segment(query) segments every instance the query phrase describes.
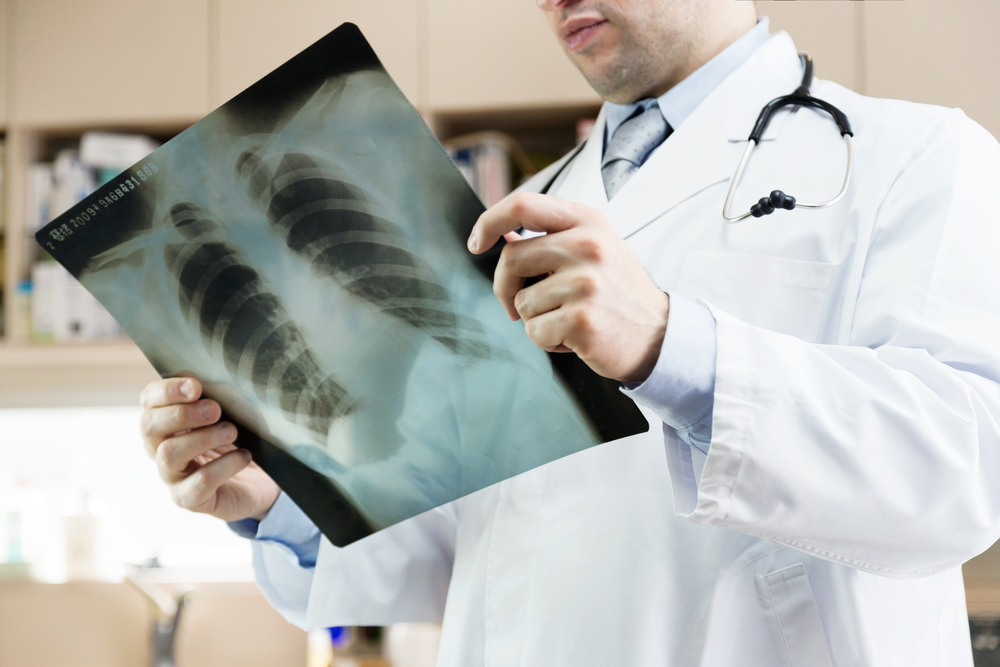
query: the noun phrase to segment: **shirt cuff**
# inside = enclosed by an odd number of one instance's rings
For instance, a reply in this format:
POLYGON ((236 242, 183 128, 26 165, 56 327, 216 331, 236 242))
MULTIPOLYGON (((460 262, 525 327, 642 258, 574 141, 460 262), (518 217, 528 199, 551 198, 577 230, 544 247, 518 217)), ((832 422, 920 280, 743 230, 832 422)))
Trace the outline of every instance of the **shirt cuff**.
POLYGON ((637 403, 650 409, 667 425, 679 431, 698 430, 713 408, 716 367, 717 336, 715 318, 706 306, 671 294, 667 329, 657 362, 651 375, 641 384, 626 384, 622 391, 637 403))
POLYGON ((228 524, 231 529, 241 536, 256 540, 281 544, 291 550, 297 557, 302 567, 313 567, 317 559, 321 535, 319 530, 286 493, 282 492, 263 520, 246 519, 228 524))

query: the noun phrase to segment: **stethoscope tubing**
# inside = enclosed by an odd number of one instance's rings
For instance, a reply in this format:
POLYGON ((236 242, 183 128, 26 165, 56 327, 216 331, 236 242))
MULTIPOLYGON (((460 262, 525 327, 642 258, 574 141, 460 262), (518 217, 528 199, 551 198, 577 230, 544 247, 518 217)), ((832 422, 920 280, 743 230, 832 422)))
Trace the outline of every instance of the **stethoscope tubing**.
MULTIPOLYGON (((751 216, 759 217, 773 213, 778 207, 788 209, 801 208, 815 210, 830 207, 840 202, 845 196, 851 180, 853 171, 853 132, 847 115, 831 104, 810 95, 813 67, 813 57, 807 53, 799 53, 804 67, 802 83, 791 95, 776 98, 763 107, 749 138, 747 147, 731 182, 722 211, 724 219, 730 223, 740 222, 751 216), (827 202, 815 203, 800 202, 780 191, 773 191, 769 197, 763 198, 747 212, 735 217, 730 217, 729 212, 734 194, 748 163, 750 156, 775 112, 785 106, 807 106, 827 112, 833 117, 847 145, 847 162, 844 181, 838 194, 827 202)), ((587 141, 580 144, 569 154, 540 190, 540 194, 547 194, 558 178, 582 151, 587 141)))
POLYGON ((727 222, 734 223, 742 221, 751 216, 760 217, 773 213, 778 207, 790 210, 800 208, 816 210, 833 206, 842 200, 850 183, 853 169, 853 147, 852 142, 853 132, 846 114, 828 102, 811 96, 810 92, 814 62, 812 56, 806 52, 798 54, 805 68, 801 85, 792 94, 774 99, 763 107, 756 123, 748 139, 747 147, 731 182, 723 208, 723 217, 727 222), (833 199, 820 203, 810 203, 800 202, 778 190, 772 192, 770 196, 763 198, 748 211, 740 216, 730 217, 729 212, 735 191, 745 170, 751 154, 756 147, 774 113, 783 106, 806 106, 824 111, 832 116, 847 144, 847 164, 844 181, 839 193, 833 199))
MULTIPOLYGON (((795 202, 795 208, 818 209, 830 207, 840 202, 846 194, 851 179, 853 168, 853 148, 851 135, 845 133, 844 137, 847 147, 847 164, 845 176, 842 187, 837 195, 826 202, 818 203, 795 202)), ((724 205, 723 216, 727 222, 734 223, 744 220, 752 215, 751 210, 736 217, 730 217, 728 213, 734 193, 744 171, 750 156, 757 143, 751 138, 731 182, 724 205)))

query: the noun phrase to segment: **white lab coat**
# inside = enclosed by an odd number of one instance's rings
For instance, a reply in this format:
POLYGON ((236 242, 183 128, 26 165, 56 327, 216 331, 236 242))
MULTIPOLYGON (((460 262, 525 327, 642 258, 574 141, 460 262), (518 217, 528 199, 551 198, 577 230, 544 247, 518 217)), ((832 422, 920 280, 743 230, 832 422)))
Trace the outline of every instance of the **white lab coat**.
MULTIPOLYGON (((972 665, 960 565, 1000 538, 1000 214, 994 202, 1000 177, 1000 145, 959 111, 862 97, 831 83, 816 80, 812 92, 845 110, 854 125, 856 154, 853 181, 844 202, 823 211, 779 211, 768 217, 728 225, 720 216, 726 190, 761 105, 798 87, 801 73, 792 39, 780 32, 759 49, 694 111, 608 204, 598 171, 604 119, 553 194, 603 209, 662 290, 710 304, 717 320, 718 344, 712 444, 702 461, 649 411, 651 432, 575 454, 390 528, 343 550, 322 542, 316 569, 302 569, 282 546, 256 543, 255 560, 263 591, 286 617, 303 626, 444 620, 439 666, 657 665, 722 667, 754 665, 879 666, 972 665)), ((840 190, 846 158, 845 145, 830 117, 805 108, 778 114, 750 163, 733 210, 741 211, 776 187, 804 201, 824 201, 840 190)))

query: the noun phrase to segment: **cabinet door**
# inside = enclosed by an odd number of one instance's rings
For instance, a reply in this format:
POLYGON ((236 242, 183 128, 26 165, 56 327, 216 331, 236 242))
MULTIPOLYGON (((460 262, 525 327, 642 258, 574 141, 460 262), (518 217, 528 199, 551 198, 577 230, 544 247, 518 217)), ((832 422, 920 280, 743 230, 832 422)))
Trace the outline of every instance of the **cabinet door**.
POLYGON ((13 23, 13 120, 28 125, 91 125, 116 123, 187 122, 200 118, 208 109, 208 0, 172 0, 168 2, 136 2, 132 0, 90 0, 81 3, 62 0, 22 0, 14 2, 13 23))
POLYGON ((859 76, 857 52, 861 45, 858 36, 858 22, 861 8, 850 2, 802 2, 758 1, 756 4, 759 16, 769 16, 771 32, 787 31, 794 41, 797 49, 811 53, 815 59, 815 77, 833 81, 858 92, 865 93, 863 76, 859 76))
POLYGON ((418 103, 417 0, 340 0, 334 3, 327 0, 219 0, 219 102, 226 101, 344 22, 352 22, 359 26, 390 74, 411 102, 418 103))
POLYGON ((908 0, 904 2, 864 3, 866 30, 868 93, 872 95, 961 108, 971 117, 996 136, 1000 136, 1000 88, 996 85, 1000 59, 1000 42, 995 35, 1000 22, 1000 4, 994 0, 908 0))
POLYGON ((565 54, 540 10, 532 0, 428 0, 428 102, 433 111, 471 110, 489 107, 530 107, 590 104, 601 101, 565 54))

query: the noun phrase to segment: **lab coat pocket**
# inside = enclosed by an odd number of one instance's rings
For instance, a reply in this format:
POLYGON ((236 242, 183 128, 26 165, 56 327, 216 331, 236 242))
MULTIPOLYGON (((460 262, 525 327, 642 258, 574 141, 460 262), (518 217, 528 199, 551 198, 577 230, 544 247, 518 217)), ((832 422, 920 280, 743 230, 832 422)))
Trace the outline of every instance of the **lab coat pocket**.
POLYGON ((755 326, 795 336, 808 342, 816 342, 828 290, 834 274, 834 264, 790 259, 771 255, 740 253, 690 251, 685 257, 676 291, 680 295, 690 299, 702 298, 721 310, 755 326))
POLYGON ((770 573, 756 576, 757 594, 771 625, 779 652, 783 657, 785 667, 831 667, 832 663, 817 605, 803 565, 799 563, 770 573))

